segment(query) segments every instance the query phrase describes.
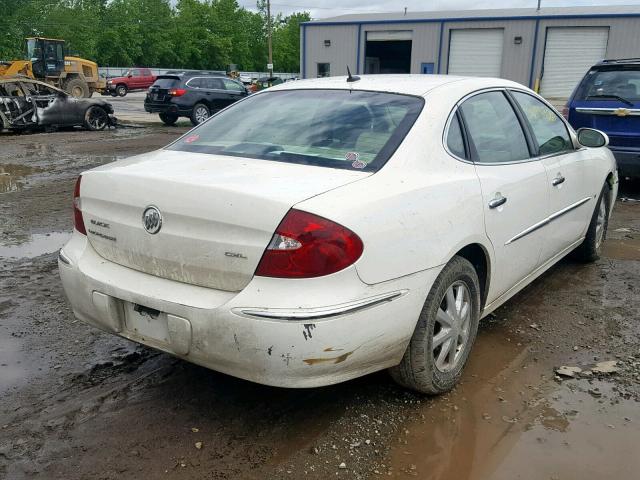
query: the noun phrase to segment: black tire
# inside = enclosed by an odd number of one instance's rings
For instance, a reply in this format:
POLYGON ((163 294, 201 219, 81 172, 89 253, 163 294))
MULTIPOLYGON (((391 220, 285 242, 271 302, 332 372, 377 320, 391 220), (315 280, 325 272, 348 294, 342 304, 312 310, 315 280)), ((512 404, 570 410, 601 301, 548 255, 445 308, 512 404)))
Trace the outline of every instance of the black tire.
POLYGON ((427 297, 408 347, 400 364, 389 369, 392 378, 404 387, 428 394, 440 394, 451 390, 458 382, 476 337, 480 313, 480 290, 478 276, 472 264, 463 258, 456 255, 444 268, 435 281, 427 297), (450 336, 445 335, 445 327, 438 312, 442 309, 444 314, 451 307, 456 308, 455 304, 450 306, 446 296, 451 287, 455 300, 457 300, 456 290, 462 286, 466 287, 467 308, 469 312, 466 322, 467 327, 464 333, 459 327, 463 324, 448 330, 450 336), (437 366, 436 359, 447 345, 452 345, 455 336, 455 348, 444 350, 452 352, 453 362, 445 352, 445 360, 449 361, 449 365, 437 366), (446 340, 434 348, 432 347, 435 334, 442 334, 446 340), (458 343, 463 333, 467 338, 462 344, 458 343))
POLYGON ((76 77, 71 79, 66 82, 64 90, 70 95, 75 98, 89 98, 90 94, 90 89, 87 83, 81 78, 76 77))
POLYGON ((196 126, 205 121, 211 116, 211 112, 209 107, 203 103, 197 103, 193 108, 190 117, 191 123, 196 126))
POLYGON ((177 122, 179 116, 165 113, 160 113, 159 116, 161 120, 165 125, 172 126, 177 122))
POLYGON ((84 127, 92 131, 99 131, 104 129, 108 125, 109 121, 108 114, 102 107, 98 106, 90 106, 85 113, 84 127))
POLYGON ((606 238, 609 216, 611 196, 609 185, 605 183, 598 198, 585 238, 581 244, 574 250, 574 257, 578 260, 587 263, 597 261, 600 257, 603 243, 606 238), (603 206, 604 210, 601 220, 602 229, 599 229, 600 210, 603 206))
POLYGON ((126 96, 128 92, 128 88, 127 86, 123 84, 121 84, 117 85, 115 92, 120 97, 124 97, 126 96))

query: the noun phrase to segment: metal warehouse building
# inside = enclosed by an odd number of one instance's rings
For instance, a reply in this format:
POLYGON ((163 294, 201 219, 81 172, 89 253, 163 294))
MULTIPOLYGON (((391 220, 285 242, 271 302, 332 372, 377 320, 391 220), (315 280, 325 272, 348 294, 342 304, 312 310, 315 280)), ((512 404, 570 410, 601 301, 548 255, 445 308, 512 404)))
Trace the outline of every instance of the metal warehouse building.
POLYGON ((304 23, 301 30, 301 73, 303 78, 334 75, 346 75, 348 65, 353 73, 444 73, 462 75, 500 77, 513 80, 538 90, 545 98, 565 99, 591 65, 604 58, 619 58, 640 57, 640 6, 604 6, 561 8, 421 12, 347 15, 304 23))

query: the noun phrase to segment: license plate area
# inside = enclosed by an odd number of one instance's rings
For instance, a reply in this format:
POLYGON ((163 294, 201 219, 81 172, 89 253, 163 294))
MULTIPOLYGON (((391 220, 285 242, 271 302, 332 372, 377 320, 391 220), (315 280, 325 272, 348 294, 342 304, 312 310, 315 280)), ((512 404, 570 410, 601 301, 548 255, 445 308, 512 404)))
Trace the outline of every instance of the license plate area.
POLYGON ((125 321, 127 330, 131 333, 143 339, 149 339, 166 344, 170 343, 167 320, 167 314, 163 312, 141 305, 128 302, 125 302, 125 321))

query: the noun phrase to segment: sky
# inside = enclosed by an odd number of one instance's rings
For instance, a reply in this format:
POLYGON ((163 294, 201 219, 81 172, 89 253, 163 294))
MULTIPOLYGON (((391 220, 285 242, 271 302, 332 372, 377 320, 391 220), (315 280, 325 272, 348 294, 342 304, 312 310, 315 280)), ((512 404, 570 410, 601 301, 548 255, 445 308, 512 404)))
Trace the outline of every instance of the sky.
MULTIPOLYGON (((273 14, 282 13, 286 15, 296 11, 306 10, 310 12, 313 19, 319 19, 341 15, 372 12, 378 12, 403 11, 406 6, 408 11, 455 10, 495 8, 503 8, 536 7, 538 0, 398 0, 394 1, 376 0, 271 0, 273 14)), ((640 0, 541 0, 543 7, 551 7, 601 5, 640 5, 640 0)), ((256 0, 238 0, 240 5, 248 9, 255 9, 256 0)))

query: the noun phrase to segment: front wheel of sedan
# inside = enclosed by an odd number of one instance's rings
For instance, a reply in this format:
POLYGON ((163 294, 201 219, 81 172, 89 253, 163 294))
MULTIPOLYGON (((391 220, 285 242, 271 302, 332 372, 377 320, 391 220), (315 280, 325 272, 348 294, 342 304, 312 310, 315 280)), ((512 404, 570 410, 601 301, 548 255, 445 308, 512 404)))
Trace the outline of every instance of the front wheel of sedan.
POLYGON ((194 106, 190 118, 193 125, 195 126, 200 124, 207 120, 210 116, 210 110, 208 106, 201 103, 199 103, 194 106))
POLYGON ((408 388, 427 394, 439 394, 451 390, 458 381, 476 337, 480 312, 480 292, 478 276, 472 264, 465 259, 456 255, 444 268, 435 281, 427 297, 408 347, 400 364, 390 369, 391 376, 400 384, 408 388))
POLYGON ((575 256, 580 260, 584 262, 594 262, 600 258, 603 243, 606 238, 606 234, 608 225, 610 207, 610 189, 606 182, 599 196, 584 240, 575 250, 575 256))
POLYGON ((102 108, 98 106, 92 106, 86 111, 84 124, 87 129, 94 131, 103 130, 107 125, 109 121, 108 115, 106 111, 102 108))

